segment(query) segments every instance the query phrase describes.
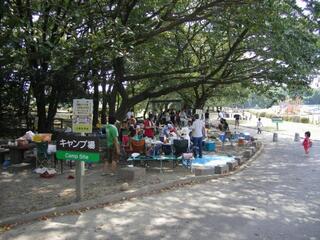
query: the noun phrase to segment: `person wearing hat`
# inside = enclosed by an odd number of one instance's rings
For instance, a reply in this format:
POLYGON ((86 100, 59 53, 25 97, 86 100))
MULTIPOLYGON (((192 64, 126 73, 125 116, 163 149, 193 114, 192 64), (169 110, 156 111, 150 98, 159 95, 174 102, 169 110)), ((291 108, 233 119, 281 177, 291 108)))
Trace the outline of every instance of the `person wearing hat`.
POLYGON ((163 127, 162 131, 162 135, 168 137, 169 137, 170 133, 175 132, 176 132, 176 131, 173 125, 169 122, 163 127))

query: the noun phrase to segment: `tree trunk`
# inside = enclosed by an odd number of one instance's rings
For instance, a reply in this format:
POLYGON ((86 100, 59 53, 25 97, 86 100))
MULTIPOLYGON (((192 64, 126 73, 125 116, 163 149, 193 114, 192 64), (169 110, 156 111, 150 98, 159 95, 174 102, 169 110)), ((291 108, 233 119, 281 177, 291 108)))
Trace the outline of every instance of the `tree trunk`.
POLYGON ((115 115, 113 116, 117 117, 115 118, 121 121, 125 119, 126 118, 126 114, 129 110, 130 109, 131 109, 133 105, 134 107, 134 104, 123 104, 123 101, 120 105, 120 106, 115 113, 115 115))
POLYGON ((49 103, 48 112, 46 120, 46 127, 45 131, 48 132, 53 130, 53 126, 54 118, 56 114, 58 105, 59 98, 59 94, 57 90, 56 89, 52 89, 51 94, 49 99, 49 103))
POLYGON ((124 108, 121 106, 129 104, 128 103, 128 94, 126 90, 123 85, 124 75, 124 70, 125 72, 124 65, 124 58, 122 57, 118 57, 113 60, 114 75, 115 77, 114 91, 116 92, 116 97, 119 93, 119 100, 121 95, 121 99, 122 100, 117 102, 117 107, 115 111, 115 116, 117 120, 123 120, 125 116, 126 112, 131 108, 125 107, 124 108), (124 115, 123 113, 124 110, 124 115))
MULTIPOLYGON (((116 110, 116 97, 117 93, 115 87, 113 86, 111 91, 109 91, 109 94, 107 94, 109 114, 109 116, 115 116, 116 110)), ((111 86, 110 87, 111 89, 111 86)))
POLYGON ((207 100, 206 98, 201 98, 203 97, 195 99, 195 102, 193 107, 195 108, 193 109, 203 109, 207 100))
MULTIPOLYGON (((93 82, 94 86, 93 101, 93 123, 92 121, 93 127, 96 127, 98 123, 99 111, 99 83, 96 78, 93 82)), ((96 77, 94 76, 93 76, 94 78, 96 77)))
POLYGON ((148 101, 143 115, 144 120, 146 118, 146 114, 149 106, 150 101, 148 101))
POLYGON ((33 129, 34 125, 33 127, 33 122, 31 118, 30 109, 31 92, 31 89, 28 89, 25 103, 24 110, 24 114, 26 118, 26 121, 27 129, 33 129))
POLYGON ((43 91, 43 89, 39 89, 39 86, 35 91, 36 104, 37 108, 38 124, 37 130, 39 133, 44 132, 46 132, 46 120, 45 97, 43 91))
POLYGON ((101 124, 106 124, 106 120, 107 104, 106 87, 107 82, 106 80, 106 76, 103 77, 102 86, 102 102, 101 119, 101 124))

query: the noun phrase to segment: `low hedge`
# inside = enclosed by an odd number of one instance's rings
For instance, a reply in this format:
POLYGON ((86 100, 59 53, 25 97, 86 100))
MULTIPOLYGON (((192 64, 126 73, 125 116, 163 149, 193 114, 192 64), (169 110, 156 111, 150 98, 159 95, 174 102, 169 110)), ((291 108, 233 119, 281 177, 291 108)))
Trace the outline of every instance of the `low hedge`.
POLYGON ((259 115, 259 117, 266 117, 266 112, 260 112, 259 115))
POLYGON ((301 117, 300 122, 303 123, 309 123, 309 121, 310 123, 309 118, 305 117, 301 117))

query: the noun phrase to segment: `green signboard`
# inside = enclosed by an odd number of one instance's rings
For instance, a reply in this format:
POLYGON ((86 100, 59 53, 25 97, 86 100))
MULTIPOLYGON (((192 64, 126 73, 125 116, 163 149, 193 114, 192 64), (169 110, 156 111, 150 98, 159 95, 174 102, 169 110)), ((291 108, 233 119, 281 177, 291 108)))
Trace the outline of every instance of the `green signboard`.
POLYGON ((95 162, 99 162, 100 157, 100 153, 88 152, 70 151, 64 151, 58 150, 56 153, 56 155, 57 159, 62 160, 71 160, 78 161, 91 162, 89 163, 95 162))
POLYGON ((100 157, 99 146, 99 138, 94 136, 77 136, 73 134, 59 134, 56 141, 57 147, 56 157, 60 160, 69 160, 89 162, 99 162, 100 157))
POLYGON ((272 122, 277 123, 282 123, 283 122, 283 118, 281 117, 272 117, 272 122))

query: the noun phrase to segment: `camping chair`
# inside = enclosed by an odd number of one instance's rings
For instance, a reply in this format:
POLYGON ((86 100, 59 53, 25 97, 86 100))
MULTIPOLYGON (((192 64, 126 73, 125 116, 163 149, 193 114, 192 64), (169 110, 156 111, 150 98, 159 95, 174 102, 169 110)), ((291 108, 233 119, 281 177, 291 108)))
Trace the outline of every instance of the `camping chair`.
POLYGON ((49 164, 50 158, 47 152, 48 148, 48 142, 37 142, 36 145, 37 152, 36 163, 36 168, 41 167, 49 167, 49 164))
POLYGON ((189 144, 187 139, 176 139, 174 140, 173 141, 173 145, 174 155, 177 157, 181 156, 184 152, 185 153, 189 152, 189 144))
MULTIPOLYGON (((143 139, 139 140, 131 139, 130 144, 130 149, 126 149, 126 153, 128 154, 137 153, 141 153, 139 154, 145 155, 145 140, 143 139)), ((145 163, 142 159, 140 162, 141 165, 146 165, 146 161, 145 163)), ((133 162, 133 165, 135 165, 135 162, 133 162)))
POLYGON ((145 141, 144 139, 138 140, 131 139, 131 143, 130 141, 131 147, 131 153, 135 152, 137 153, 144 154, 145 152, 145 141))
POLYGON ((173 147, 174 155, 177 157, 183 156, 181 158, 183 166, 184 166, 191 169, 191 163, 193 156, 193 154, 189 146, 189 140, 185 139, 175 139, 173 142, 173 147))

